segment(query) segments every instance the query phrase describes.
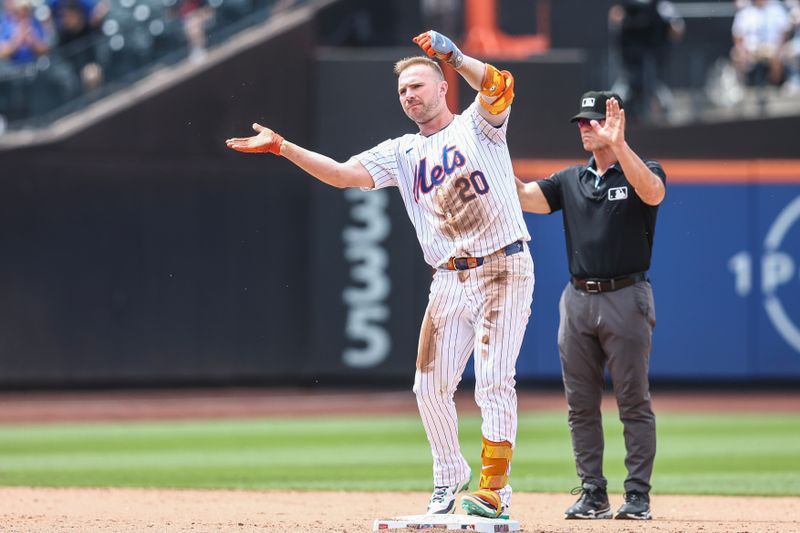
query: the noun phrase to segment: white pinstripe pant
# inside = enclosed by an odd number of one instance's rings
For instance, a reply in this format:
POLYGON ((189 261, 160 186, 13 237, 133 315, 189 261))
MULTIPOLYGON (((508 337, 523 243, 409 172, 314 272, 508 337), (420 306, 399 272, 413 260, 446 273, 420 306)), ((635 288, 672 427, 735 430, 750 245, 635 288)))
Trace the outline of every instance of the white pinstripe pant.
POLYGON ((475 399, 481 411, 483 436, 489 440, 515 442, 517 427, 517 400, 515 388, 515 366, 530 313, 534 283, 533 262, 526 243, 524 251, 510 256, 499 253, 488 258, 482 267, 461 271, 437 270, 433 277, 428 304, 421 329, 414 388, 421 417, 432 450, 434 485, 454 485, 469 475, 469 467, 460 449, 456 408, 453 397, 471 354, 475 355, 474 365, 476 378, 475 399))

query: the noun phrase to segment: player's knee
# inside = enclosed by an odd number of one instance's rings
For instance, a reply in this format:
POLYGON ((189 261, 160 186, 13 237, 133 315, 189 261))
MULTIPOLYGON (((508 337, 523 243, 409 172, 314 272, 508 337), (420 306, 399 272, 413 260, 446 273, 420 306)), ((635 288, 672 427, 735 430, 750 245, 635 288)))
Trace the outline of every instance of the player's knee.
POLYGON ((480 406, 487 406, 491 407, 490 403, 495 403, 499 400, 516 402, 516 395, 515 382, 512 376, 507 376, 492 383, 487 385, 480 385, 475 387, 475 401, 480 406))
POLYGON ((415 381, 415 385, 412 389, 417 398, 418 402, 439 403, 451 401, 455 392, 455 387, 445 382, 432 383, 432 380, 428 380, 423 378, 415 381))

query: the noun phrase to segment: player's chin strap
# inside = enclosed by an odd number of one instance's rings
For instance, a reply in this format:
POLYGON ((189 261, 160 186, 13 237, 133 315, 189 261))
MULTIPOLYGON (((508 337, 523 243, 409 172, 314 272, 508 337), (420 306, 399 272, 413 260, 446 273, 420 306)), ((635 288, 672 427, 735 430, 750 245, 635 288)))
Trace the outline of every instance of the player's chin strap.
POLYGON ((480 488, 484 489, 499 490, 508 484, 510 465, 513 453, 512 445, 509 441, 494 442, 483 438, 483 443, 481 455, 482 463, 482 467, 480 479, 480 488))
POLYGON ((514 79, 511 73, 506 70, 500 71, 491 64, 486 63, 484 75, 481 85, 480 93, 485 96, 496 99, 490 103, 483 98, 480 99, 481 105, 492 114, 497 115, 506 110, 512 104, 514 97, 514 79))

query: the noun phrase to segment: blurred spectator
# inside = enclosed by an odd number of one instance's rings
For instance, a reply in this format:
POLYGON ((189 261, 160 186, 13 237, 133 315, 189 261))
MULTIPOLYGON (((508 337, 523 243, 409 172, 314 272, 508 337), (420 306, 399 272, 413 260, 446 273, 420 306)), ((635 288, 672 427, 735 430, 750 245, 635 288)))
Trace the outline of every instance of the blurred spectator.
POLYGON ((80 78, 85 92, 94 89, 102 82, 103 74, 97 58, 97 42, 101 36, 101 25, 109 10, 109 5, 106 0, 49 0, 48 3, 55 21, 59 44, 66 59, 80 78))
POLYGON ((731 59, 743 83, 752 86, 763 86, 768 83, 777 86, 784 82, 785 68, 781 51, 791 35, 791 21, 785 6, 776 0, 752 0, 748 5, 744 5, 735 15, 732 27, 733 45, 731 52, 731 59))
POLYGON ((684 36, 685 24, 672 3, 666 0, 623 0, 612 7, 609 13, 609 25, 622 63, 623 79, 615 84, 614 91, 619 93, 626 104, 626 114, 632 118, 646 121, 650 118, 654 106, 662 113, 667 113, 671 106, 672 95, 664 80, 664 74, 672 44, 684 36))
POLYGON ((460 34, 460 24, 462 17, 461 8, 462 0, 421 0, 420 5, 424 29, 433 29, 449 36, 456 36, 460 34))
POLYGON ((793 28, 793 38, 787 42, 784 48, 784 56, 787 69, 787 79, 785 83, 785 89, 788 94, 796 94, 800 93, 800 0, 787 0, 786 4, 788 8, 793 28))
POLYGON ((0 59, 6 60, 13 65, 22 65, 34 62, 38 57, 47 53, 50 48, 50 37, 49 28, 33 16, 29 0, 4 0, 5 13, 0 16, 0 59))
POLYGON ((47 24, 40 21, 33 16, 29 0, 4 0, 5 12, 0 13, 0 123, 5 130, 6 119, 13 120, 28 116, 32 92, 36 89, 37 71, 35 64, 38 58, 49 52, 52 33, 47 24))
POLYGON ((343 4, 337 13, 341 14, 335 17, 335 24, 322 30, 321 42, 326 46, 351 47, 394 46, 395 42, 395 27, 397 19, 393 3, 370 0, 351 0, 343 4))
POLYGON ((202 62, 206 56, 206 27, 213 19, 213 10, 208 4, 206 0, 182 0, 178 9, 183 25, 184 33, 189 46, 189 60, 196 63, 202 62))

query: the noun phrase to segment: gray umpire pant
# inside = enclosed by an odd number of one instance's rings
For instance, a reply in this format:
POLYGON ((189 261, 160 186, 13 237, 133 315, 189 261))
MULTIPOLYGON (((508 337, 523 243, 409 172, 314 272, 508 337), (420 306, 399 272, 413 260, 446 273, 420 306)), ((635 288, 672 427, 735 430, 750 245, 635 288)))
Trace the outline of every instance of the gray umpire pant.
POLYGON ((601 402, 604 385, 604 367, 608 367, 623 426, 626 451, 625 465, 628 473, 624 483, 625 491, 649 492, 656 447, 655 417, 651 407, 648 373, 655 314, 652 287, 647 280, 616 291, 600 293, 589 293, 576 289, 569 282, 561 295, 558 340, 563 379, 568 407, 568 420, 578 475, 582 482, 606 488, 607 481, 603 474, 604 440, 601 413, 601 402))

